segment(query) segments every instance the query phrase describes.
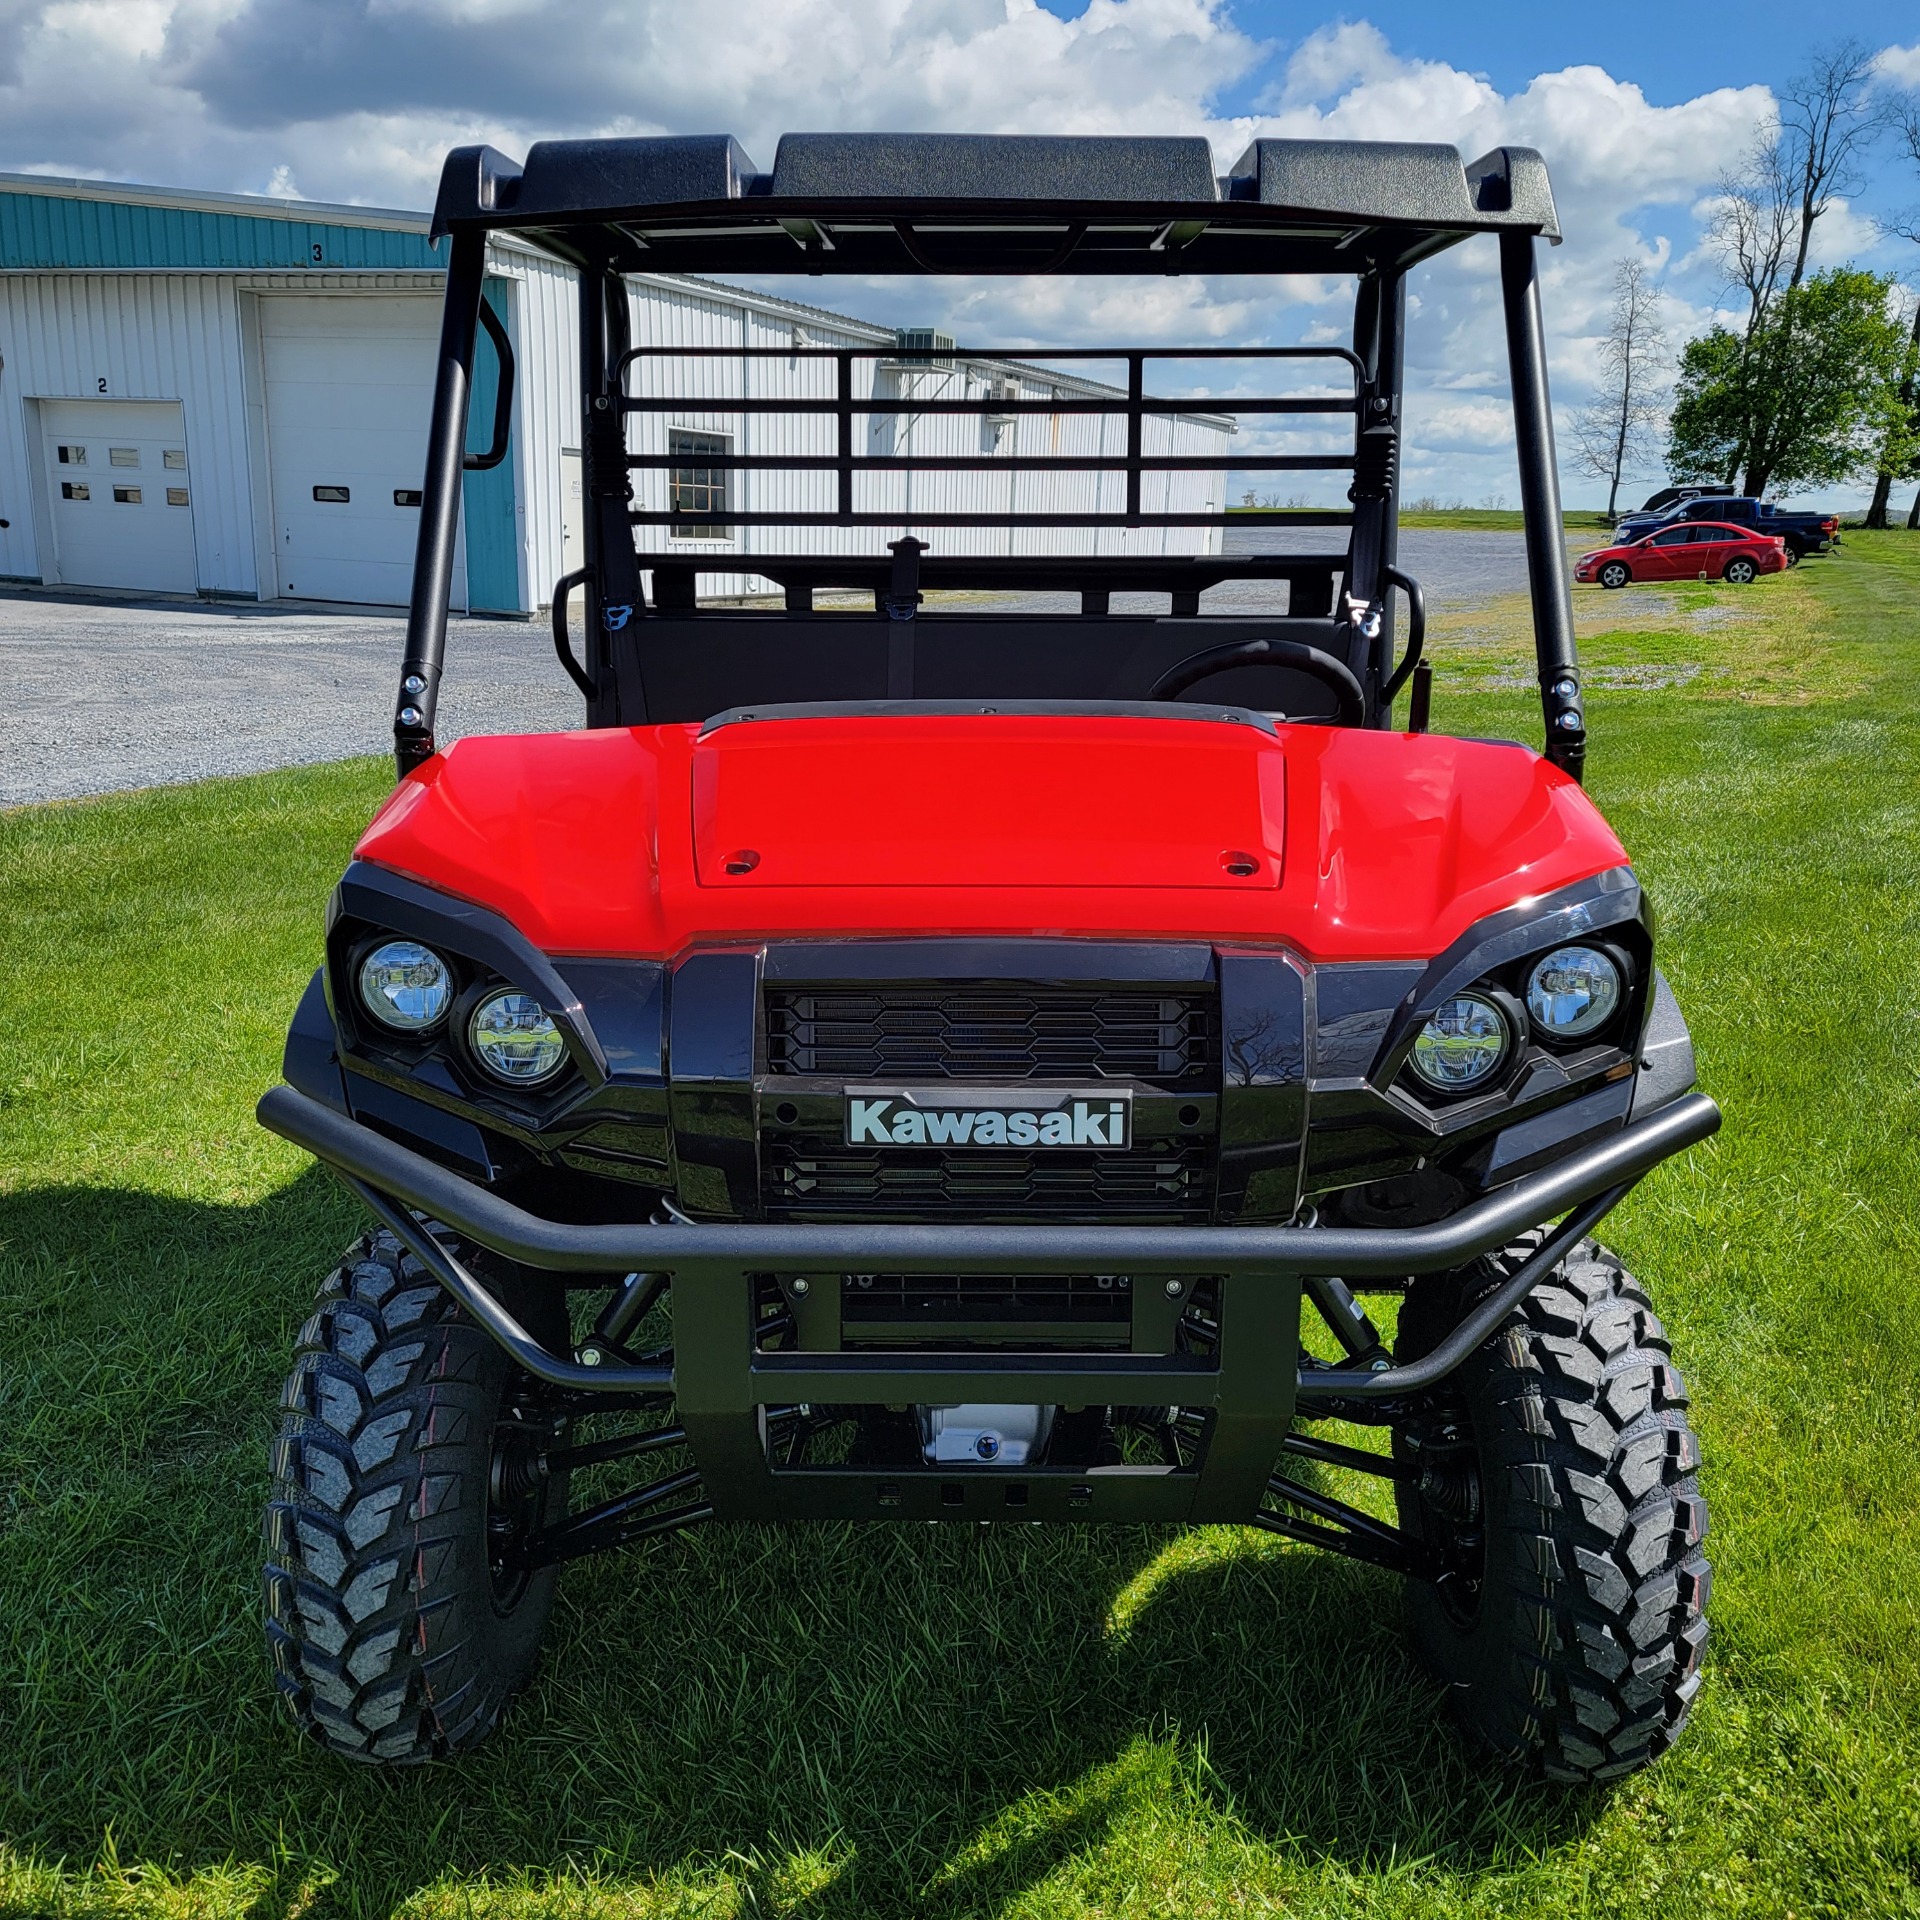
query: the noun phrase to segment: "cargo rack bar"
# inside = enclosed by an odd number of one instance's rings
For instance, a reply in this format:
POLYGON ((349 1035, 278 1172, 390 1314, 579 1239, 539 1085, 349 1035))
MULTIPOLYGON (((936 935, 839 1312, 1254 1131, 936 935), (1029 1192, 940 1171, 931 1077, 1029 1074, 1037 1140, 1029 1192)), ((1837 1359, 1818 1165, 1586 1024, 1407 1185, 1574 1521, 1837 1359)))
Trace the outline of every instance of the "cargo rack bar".
MULTIPOLYGON (((919 554, 918 588, 929 591, 1078 593, 1084 616, 1106 616, 1115 593, 1166 594, 1173 617, 1198 617, 1201 593, 1227 581, 1257 580, 1289 582, 1291 611, 1329 613, 1334 602, 1334 580, 1349 567, 1346 552, 1149 556, 1077 555, 994 556, 919 554)), ((748 570, 782 587, 788 612, 811 613, 815 591, 847 590, 874 594, 876 609, 885 607, 895 564, 890 554, 841 556, 754 554, 748 570)), ((712 555, 650 552, 642 558, 652 573, 657 611, 685 611, 697 606, 696 577, 716 570, 712 555)), ((1262 515, 1291 525, 1314 524, 1315 515, 1262 515)), ((1327 514, 1316 518, 1344 522, 1344 517, 1327 514)))
MULTIPOLYGON (((833 451, 626 453, 627 470, 832 474, 839 480, 835 507, 767 510, 742 506, 634 508, 626 515, 632 526, 727 530, 758 527, 1099 530, 1228 527, 1247 519, 1247 512, 1150 510, 1142 505, 1142 478, 1154 474, 1354 472, 1358 452, 1253 454, 1232 458, 1145 450, 1147 420, 1231 421, 1233 416, 1357 416, 1361 410, 1365 363, 1347 347, 987 349, 904 340, 861 347, 676 345, 629 347, 614 363, 613 380, 623 415, 834 419, 839 426, 833 451), (860 454, 853 451, 855 420, 900 417, 994 421, 1065 417, 1125 420, 1125 451, 1048 454, 957 453, 860 454), (857 507, 854 482, 857 475, 944 473, 1124 475, 1125 504, 1107 510, 921 509, 909 504, 857 507), (636 395, 627 391, 628 370, 647 361, 812 362, 834 367, 836 392, 820 396, 636 395), (1214 362, 1337 361, 1348 371, 1352 389, 1344 394, 1168 397, 1146 391, 1148 362, 1214 362), (856 362, 938 376, 967 367, 1037 385, 1059 372, 1053 362, 1125 364, 1127 387, 1035 397, 985 391, 969 398, 903 393, 857 398, 853 389, 856 362)), ((1261 511, 1263 521, 1299 526, 1347 526, 1354 516, 1344 508, 1261 511)))
MULTIPOLYGON (((1110 555, 1027 555, 993 556, 922 554, 918 560, 919 584, 923 589, 970 588, 987 584, 1010 591, 1198 592, 1230 580, 1293 580, 1344 571, 1349 561, 1346 552, 1152 556, 1110 555)), ((751 554, 751 571, 783 584, 867 588, 887 585, 893 561, 887 554, 799 555, 751 554)), ((703 572, 714 571, 712 555, 648 555, 648 564, 696 566, 703 572)), ((1260 519, 1294 525, 1307 524, 1302 517, 1276 513, 1260 519)))

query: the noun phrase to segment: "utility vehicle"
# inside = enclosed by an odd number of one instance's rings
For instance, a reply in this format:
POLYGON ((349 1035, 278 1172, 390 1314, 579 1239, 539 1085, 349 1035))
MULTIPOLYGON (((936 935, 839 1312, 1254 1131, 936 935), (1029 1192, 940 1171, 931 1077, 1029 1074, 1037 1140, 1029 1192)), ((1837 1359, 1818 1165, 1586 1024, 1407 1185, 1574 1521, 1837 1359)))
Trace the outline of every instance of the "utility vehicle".
POLYGON ((672 1588, 675 1533, 712 1521, 1190 1522, 1253 1525, 1402 1575, 1414 1640, 1485 1752, 1564 1781, 1618 1777, 1673 1741, 1699 1688, 1710 1572, 1687 1395, 1645 1291, 1590 1235, 1640 1177, 1716 1129, 1627 855, 1580 787, 1586 738, 1553 451, 1535 250, 1559 234, 1546 168, 1532 150, 1260 140, 1220 179, 1204 139, 788 135, 765 174, 727 137, 541 143, 521 166, 484 147, 449 156, 433 225, 451 244, 413 596, 394 718, 399 779, 340 881, 264 1122, 337 1172, 374 1222, 321 1288, 286 1387, 266 1524, 265 1635, 293 1719, 339 1755, 404 1764, 471 1749, 529 1678, 563 1561, 648 1539, 636 1576, 672 1588), (751 350, 635 344, 625 274, 1312 276, 1353 290, 1350 345, 1112 351, 1124 378, 1035 395, 915 388, 917 418, 982 418, 971 452, 902 452, 871 425, 903 408, 840 346, 761 349, 812 369, 808 392, 770 395, 751 350), (511 343, 480 301, 488 235, 523 234, 577 271, 586 565, 554 587, 554 644, 585 701, 580 731, 435 743, 459 491, 465 440, 479 326, 511 387, 511 343), (1546 749, 1431 734, 1422 595, 1395 550, 1407 276, 1422 260, 1480 235, 1498 249, 1546 749), (1309 544, 1248 553, 1219 501, 1166 507, 1175 477, 1221 457, 1166 452, 1165 419, 1196 406, 1189 368, 1248 354, 1307 389, 1207 401, 1268 430, 1231 464, 1246 473, 1335 472, 1350 506, 1281 515, 1309 544), (657 425, 688 407, 792 428, 701 456, 717 472, 806 475, 806 496, 661 497, 657 425), (736 562, 778 585, 780 605, 703 602, 684 531, 773 528, 736 562), (1072 466, 1089 484, 992 511, 934 482, 995 467, 1022 479, 1072 466), (1105 422, 1094 452, 987 445, 986 417, 1105 422), (1399 1295, 1391 1346, 1363 1302, 1399 1295), (933 476, 905 512, 900 475, 933 476))

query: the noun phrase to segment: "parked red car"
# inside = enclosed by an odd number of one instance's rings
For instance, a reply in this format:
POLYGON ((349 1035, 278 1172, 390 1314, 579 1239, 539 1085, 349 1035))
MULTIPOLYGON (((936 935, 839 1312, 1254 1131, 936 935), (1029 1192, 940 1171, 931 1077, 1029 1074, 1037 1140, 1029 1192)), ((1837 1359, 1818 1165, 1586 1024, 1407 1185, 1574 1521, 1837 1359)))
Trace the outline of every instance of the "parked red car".
POLYGON ((1782 571, 1790 564, 1783 539, 1730 524, 1697 522, 1676 524, 1626 544, 1604 548, 1581 556, 1575 568, 1575 580, 1611 588, 1625 587, 1629 582, 1718 577, 1734 584, 1748 584, 1758 575, 1782 571))

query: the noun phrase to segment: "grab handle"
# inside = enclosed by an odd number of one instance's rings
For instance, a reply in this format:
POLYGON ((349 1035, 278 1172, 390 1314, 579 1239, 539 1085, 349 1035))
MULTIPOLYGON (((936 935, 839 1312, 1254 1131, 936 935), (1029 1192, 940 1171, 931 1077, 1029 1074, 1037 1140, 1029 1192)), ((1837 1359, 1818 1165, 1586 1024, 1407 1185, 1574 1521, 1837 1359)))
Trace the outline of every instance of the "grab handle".
POLYGON ((462 461, 465 471, 486 471, 498 467, 504 459, 508 449, 515 378, 515 359, 505 327, 484 296, 478 305, 478 319, 494 345, 499 365, 499 373, 495 402, 492 442, 485 454, 467 453, 462 461))
POLYGON ((572 653, 567 618, 568 602, 573 589, 584 584, 591 576, 590 569, 581 569, 562 576, 555 584, 552 602, 552 626, 555 649, 560 662, 574 683, 589 701, 596 698, 598 690, 593 679, 572 653))
POLYGON ((1425 634, 1425 607, 1423 591, 1417 581, 1397 568, 1389 566, 1382 569, 1383 577, 1406 595, 1409 603, 1409 630, 1406 650, 1400 662, 1383 686, 1380 697, 1382 709, 1389 709, 1398 693, 1422 657, 1425 634))

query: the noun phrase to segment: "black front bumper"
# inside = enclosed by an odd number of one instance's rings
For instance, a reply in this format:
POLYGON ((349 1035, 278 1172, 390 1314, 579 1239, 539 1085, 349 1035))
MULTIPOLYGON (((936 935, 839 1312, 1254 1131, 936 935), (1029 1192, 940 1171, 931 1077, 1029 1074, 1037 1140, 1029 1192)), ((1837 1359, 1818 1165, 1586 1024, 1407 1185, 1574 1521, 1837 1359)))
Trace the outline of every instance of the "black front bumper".
POLYGON ((1721 1116, 1710 1098, 1690 1094, 1541 1172, 1493 1192, 1440 1223, 1410 1228, 1188 1227, 565 1223, 534 1216, 295 1089, 278 1086, 259 1102, 261 1124, 311 1152, 343 1176, 527 1372, 562 1389, 615 1394, 671 1392, 719 1518, 987 1517, 1019 1485, 1021 1518, 1242 1521, 1252 1517, 1299 1400, 1323 1408, 1424 1390, 1481 1341, 1560 1255, 1653 1166, 1716 1132, 1721 1116), (883 1271, 906 1274, 1127 1272, 1134 1280, 1219 1275, 1219 1339, 1213 1354, 1093 1352, 768 1352, 756 1350, 752 1275, 883 1271), (902 1473, 843 1467, 780 1468, 768 1457, 764 1410, 801 1403, 874 1406, 974 1402, 1184 1407, 1210 1414, 1210 1439, 1199 1465, 902 1473), (1372 1372, 1300 1368, 1299 1299, 1306 1276, 1390 1282, 1458 1267, 1566 1214, 1546 1248, 1423 1362, 1372 1372), (554 1274, 672 1273, 675 1357, 663 1366, 590 1366, 541 1346, 414 1217, 422 1214, 493 1255, 554 1274))

